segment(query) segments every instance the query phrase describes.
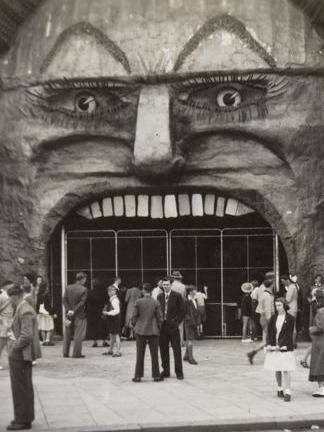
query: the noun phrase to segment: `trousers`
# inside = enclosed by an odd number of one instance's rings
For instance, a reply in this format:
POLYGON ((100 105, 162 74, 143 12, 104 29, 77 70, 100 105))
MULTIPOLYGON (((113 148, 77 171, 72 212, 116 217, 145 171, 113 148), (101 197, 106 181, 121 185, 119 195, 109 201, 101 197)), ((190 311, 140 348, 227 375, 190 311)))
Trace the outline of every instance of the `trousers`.
POLYGON ((152 377, 157 379, 160 375, 158 356, 159 336, 151 335, 149 336, 136 334, 136 351, 137 355, 136 358, 135 377, 140 378, 144 376, 144 360, 145 356, 146 344, 148 343, 150 351, 152 368, 152 377))
POLYGON ((22 424, 31 423, 34 419, 34 393, 32 381, 32 361, 25 361, 21 351, 14 351, 9 354, 8 360, 9 362, 10 377, 13 401, 14 413, 14 419, 16 423, 22 424))
POLYGON ((64 340, 63 345, 63 354, 65 357, 69 356, 70 347, 72 338, 72 336, 74 341, 73 350, 73 357, 80 357, 82 353, 82 342, 85 338, 86 334, 87 322, 86 318, 75 317, 71 325, 65 328, 64 340))
POLYGON ((175 371, 176 375, 183 375, 182 360, 181 351, 180 334, 178 326, 175 328, 168 325, 165 320, 161 327, 160 336, 160 350, 162 365, 165 374, 170 375, 170 361, 169 346, 170 342, 173 351, 175 367, 175 371))

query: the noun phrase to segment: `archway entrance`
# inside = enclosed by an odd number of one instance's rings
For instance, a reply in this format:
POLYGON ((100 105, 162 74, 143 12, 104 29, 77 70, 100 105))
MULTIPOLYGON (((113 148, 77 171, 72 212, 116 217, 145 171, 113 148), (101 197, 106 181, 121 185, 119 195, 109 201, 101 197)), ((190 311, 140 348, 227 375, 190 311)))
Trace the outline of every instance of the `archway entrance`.
MULTIPOLYGON (((89 288, 94 278, 98 278, 107 286, 115 275, 120 275, 125 286, 129 286, 133 282, 151 281, 179 269, 184 278, 184 283, 208 286, 206 335, 214 337, 235 337, 240 335, 241 328, 237 315, 237 302, 241 293, 240 284, 253 278, 261 279, 266 271, 274 269, 278 275, 280 267, 282 272, 287 270, 287 259, 279 239, 265 220, 257 213, 233 199, 224 199, 222 216, 217 208, 217 199, 212 214, 206 214, 206 207, 196 216, 192 198, 190 214, 167 217, 165 208, 161 217, 152 218, 148 215, 143 217, 136 215, 130 217, 115 205, 110 216, 99 214, 97 205, 92 204, 79 210, 68 217, 51 241, 51 277, 57 304, 60 304, 61 286, 73 282, 76 271, 85 271, 89 275, 89 288), (61 252, 61 260, 57 259, 61 252)), ((204 196, 201 202, 207 202, 204 196)))

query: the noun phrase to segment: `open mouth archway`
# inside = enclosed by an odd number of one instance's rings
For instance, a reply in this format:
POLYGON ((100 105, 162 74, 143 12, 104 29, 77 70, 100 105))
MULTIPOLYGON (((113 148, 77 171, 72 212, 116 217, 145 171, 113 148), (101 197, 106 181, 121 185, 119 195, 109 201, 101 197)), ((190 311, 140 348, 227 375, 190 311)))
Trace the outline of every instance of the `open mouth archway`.
POLYGON ((99 199, 77 208, 65 218, 60 228, 53 235, 49 244, 50 258, 50 277, 54 300, 61 310, 61 287, 73 282, 76 272, 85 271, 88 275, 89 289, 96 277, 107 287, 117 274, 122 277, 123 285, 130 287, 133 283, 151 282, 170 273, 174 270, 180 270, 185 284, 208 285, 207 318, 205 330, 206 335, 217 337, 234 337, 240 335, 240 323, 237 317, 237 302, 241 293, 240 287, 243 282, 254 279, 261 280, 265 272, 274 269, 278 279, 279 271, 287 271, 288 266, 286 254, 279 238, 268 223, 260 214, 236 199, 223 196, 210 192, 182 191, 178 193, 129 194, 116 194, 99 199))

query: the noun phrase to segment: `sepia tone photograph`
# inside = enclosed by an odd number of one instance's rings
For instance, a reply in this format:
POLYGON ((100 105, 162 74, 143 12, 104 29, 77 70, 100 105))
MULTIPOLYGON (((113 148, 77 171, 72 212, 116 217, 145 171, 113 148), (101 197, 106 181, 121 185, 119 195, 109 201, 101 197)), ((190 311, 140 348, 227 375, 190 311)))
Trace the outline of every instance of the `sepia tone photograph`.
POLYGON ((0 0, 0 287, 0 431, 75 432, 155 432, 324 431, 324 0, 0 0))

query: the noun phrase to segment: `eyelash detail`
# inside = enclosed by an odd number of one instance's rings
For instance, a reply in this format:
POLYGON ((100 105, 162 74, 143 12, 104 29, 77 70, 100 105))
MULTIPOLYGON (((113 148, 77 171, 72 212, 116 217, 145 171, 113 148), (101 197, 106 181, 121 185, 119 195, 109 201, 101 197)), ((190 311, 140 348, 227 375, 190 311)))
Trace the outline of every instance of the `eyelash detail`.
POLYGON ((92 89, 114 89, 118 88, 119 89, 126 88, 127 84, 120 81, 109 80, 99 79, 80 79, 82 78, 75 79, 71 79, 63 78, 63 79, 52 81, 45 81, 42 86, 45 91, 50 91, 65 90, 69 89, 73 90, 92 89))
POLYGON ((185 91, 194 87, 198 89, 208 88, 214 84, 227 84, 232 85, 236 83, 245 85, 267 90, 267 95, 274 97, 281 94, 284 91, 288 84, 286 77, 280 76, 260 74, 242 74, 232 73, 228 75, 210 75, 190 78, 172 85, 172 88, 177 91, 185 91))
POLYGON ((239 122, 243 123, 257 119, 265 119, 269 113, 266 101, 263 99, 253 104, 234 110, 228 109, 215 111, 210 109, 210 107, 199 107, 193 104, 183 105, 178 104, 175 108, 175 111, 179 116, 190 117, 210 123, 221 122, 219 123, 239 122))

